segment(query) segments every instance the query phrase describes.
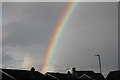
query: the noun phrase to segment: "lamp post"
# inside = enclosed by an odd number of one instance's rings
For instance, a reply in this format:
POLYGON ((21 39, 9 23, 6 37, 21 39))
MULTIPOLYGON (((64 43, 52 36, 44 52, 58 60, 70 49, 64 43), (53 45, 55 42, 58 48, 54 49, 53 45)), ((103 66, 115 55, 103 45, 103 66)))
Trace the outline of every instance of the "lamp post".
POLYGON ((99 60, 99 64, 100 72, 102 75, 101 64, 101 59, 99 54, 98 54, 94 56, 97 56, 99 60))

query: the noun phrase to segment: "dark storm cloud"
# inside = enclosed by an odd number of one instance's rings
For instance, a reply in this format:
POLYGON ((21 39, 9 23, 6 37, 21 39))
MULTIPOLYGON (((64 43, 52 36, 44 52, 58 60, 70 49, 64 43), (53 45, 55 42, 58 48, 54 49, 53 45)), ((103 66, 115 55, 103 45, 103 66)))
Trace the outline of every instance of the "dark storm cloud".
MULTIPOLYGON (((105 73, 110 70, 113 70, 117 68, 118 42, 118 27, 117 23, 118 18, 117 3, 79 3, 76 8, 75 11, 71 17, 64 31, 60 40, 59 45, 53 57, 53 62, 52 59, 49 67, 51 70, 62 71, 66 71, 68 67, 69 68, 73 67, 74 66, 78 68, 79 69, 90 69, 94 70, 98 73, 98 61, 97 57, 93 56, 96 54, 100 54, 101 55, 103 71, 105 73), (111 59, 112 56, 115 59, 111 59)), ((10 58, 12 64, 13 62, 15 66, 16 65, 14 62, 18 61, 20 67, 24 69, 28 69, 32 66, 34 66, 38 69, 40 69, 42 65, 43 59, 54 31, 60 19, 60 18, 63 14, 65 9, 68 4, 69 3, 3 3, 3 50, 5 50, 5 52, 3 52, 5 58, 5 62, 3 59, 3 65, 7 63, 10 58), (8 57, 9 59, 6 58, 8 57)), ((7 66, 13 67, 9 64, 7 66)))

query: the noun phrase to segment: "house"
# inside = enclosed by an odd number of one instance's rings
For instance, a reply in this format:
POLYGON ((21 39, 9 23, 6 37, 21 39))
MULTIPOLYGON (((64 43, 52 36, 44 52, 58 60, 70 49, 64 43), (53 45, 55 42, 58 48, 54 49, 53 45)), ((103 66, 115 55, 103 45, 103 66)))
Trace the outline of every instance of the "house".
POLYGON ((76 71, 76 70, 73 66, 72 71, 72 76, 75 77, 76 77, 81 80, 105 80, 104 76, 100 73, 95 73, 92 71, 76 71))
POLYGON ((31 70, 23 70, 9 69, 0 69, 0 73, 2 73, 2 80, 47 80, 45 76, 41 73, 37 71, 35 71, 35 70, 32 66, 31 70))
POLYGON ((120 80, 120 70, 116 71, 111 71, 106 78, 106 80, 120 80))
MULTIPOLYGON (((0 74, 2 74, 2 80, 105 80, 105 79, 102 74, 98 73, 94 73, 93 71, 76 71, 76 69, 74 68, 72 68, 72 72, 68 71, 67 73, 62 73, 56 72, 58 73, 54 72, 48 72, 43 75, 43 74, 37 71, 35 71, 35 70, 32 66, 31 70, 23 70, 9 69, 0 69, 0 74)), ((110 75, 112 73, 111 71, 110 75)), ((116 80, 118 80, 117 78, 116 80)))
POLYGON ((105 80, 105 79, 101 73, 95 73, 92 71, 76 71, 76 69, 74 68, 72 68, 72 72, 71 74, 69 70, 67 73, 59 73, 49 72, 45 73, 45 76, 50 78, 50 77, 54 79, 55 80, 105 80))

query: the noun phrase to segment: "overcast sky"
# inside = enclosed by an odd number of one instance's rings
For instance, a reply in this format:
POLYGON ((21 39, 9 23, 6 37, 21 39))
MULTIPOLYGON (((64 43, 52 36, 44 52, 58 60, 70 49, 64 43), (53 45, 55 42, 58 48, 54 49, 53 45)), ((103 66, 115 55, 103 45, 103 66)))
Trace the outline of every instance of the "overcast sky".
MULTIPOLYGON (((102 55, 101 56, 102 68, 103 73, 106 73, 111 70, 116 70, 118 66, 118 14, 118 10, 117 3, 79 3, 77 6, 66 27, 59 43, 59 45, 50 64, 52 65, 48 67, 50 71, 65 72, 66 72, 68 68, 75 67, 79 70, 94 70, 95 72, 99 72, 98 58, 93 55, 98 54, 102 55)), ((52 3, 46 2, 48 3, 3 3, 2 10, 3 15, 2 16, 2 30, 3 34, 2 39, 3 47, 2 51, 3 55, 2 54, 3 64, 3 68, 30 69, 33 65, 37 70, 41 71, 41 66, 45 56, 45 53, 49 45, 49 43, 57 25, 65 9, 68 5, 70 3, 59 3, 61 2, 52 3)))
POLYGON ((0 0, 3 2, 69 2, 73 1, 84 2, 118 2, 120 0, 0 0))
POLYGON ((1 32, 0 37, 0 67, 2 67, 2 6, 0 1, 0 34, 1 32))

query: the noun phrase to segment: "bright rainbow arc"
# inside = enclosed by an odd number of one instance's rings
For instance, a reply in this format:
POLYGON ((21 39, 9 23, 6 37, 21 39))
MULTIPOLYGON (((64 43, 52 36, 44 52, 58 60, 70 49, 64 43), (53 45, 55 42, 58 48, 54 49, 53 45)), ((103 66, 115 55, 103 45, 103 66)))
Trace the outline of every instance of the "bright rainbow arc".
POLYGON ((65 8, 65 11, 63 15, 58 24, 53 36, 48 49, 46 54, 44 62, 43 61, 42 72, 45 73, 46 72, 50 64, 50 62, 52 59, 58 45, 62 34, 65 28, 65 26, 66 26, 74 11, 76 6, 77 6, 78 2, 70 2, 67 8, 66 10, 65 8))

